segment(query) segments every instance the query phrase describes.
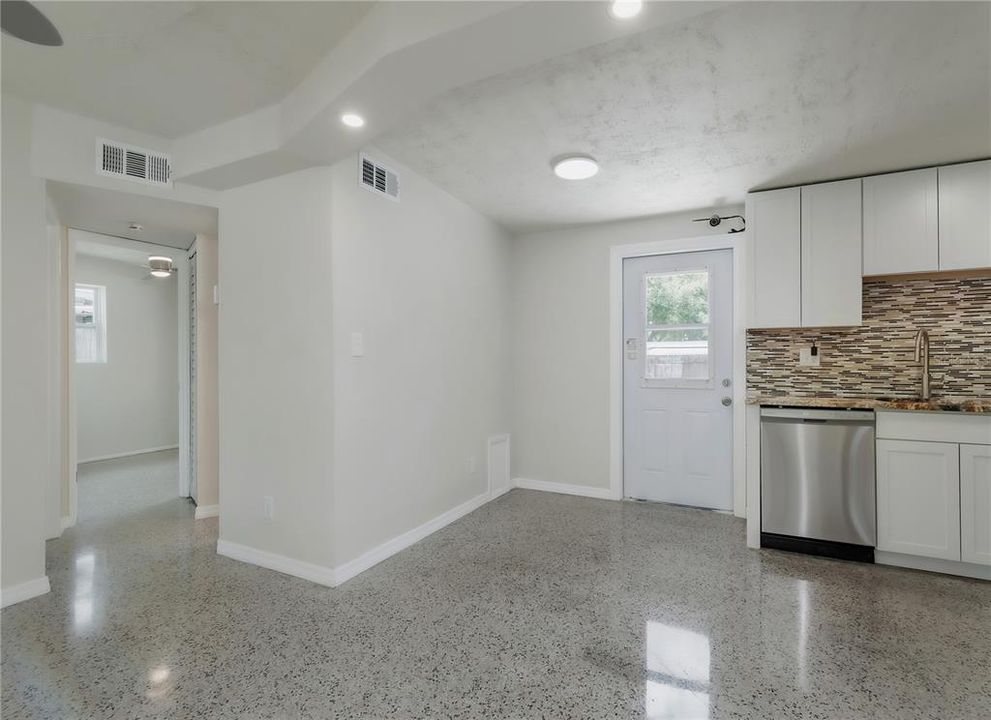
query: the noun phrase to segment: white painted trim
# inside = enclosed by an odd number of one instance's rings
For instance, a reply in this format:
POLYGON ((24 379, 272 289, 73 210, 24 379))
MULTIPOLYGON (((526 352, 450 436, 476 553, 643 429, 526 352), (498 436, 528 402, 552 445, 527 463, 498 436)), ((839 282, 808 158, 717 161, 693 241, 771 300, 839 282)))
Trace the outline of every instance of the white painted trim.
POLYGON ((389 541, 334 569, 335 584, 339 585, 392 556, 486 504, 491 498, 489 492, 486 491, 427 522, 389 541))
POLYGON ((875 551, 875 564, 893 566, 987 580, 991 580, 991 566, 935 558, 921 557, 898 553, 879 551, 875 551))
POLYGON ((746 409, 746 476, 747 506, 748 510, 746 528, 747 545, 751 548, 760 548, 761 509, 760 502, 760 466, 761 462, 760 453, 760 407, 756 405, 749 405, 746 409))
POLYGON ((590 486, 567 484, 522 478, 517 478, 512 481, 515 488, 586 497, 605 500, 619 500, 623 497, 612 488, 594 487, 590 486))
POLYGON ((221 539, 217 543, 217 554, 239 561, 297 577, 322 585, 330 587, 334 587, 334 569, 306 562, 221 539))
POLYGON ((149 448, 102 456, 77 461, 79 465, 137 456, 152 453, 178 449, 180 445, 172 445, 149 448))
POLYGON ((489 493, 489 501, 494 500, 506 494, 510 491, 515 488, 514 481, 511 479, 508 486, 504 489, 498 491, 494 491, 489 493))
POLYGON ((733 340, 733 396, 734 400, 733 423, 733 480, 734 514, 739 517, 747 517, 746 433, 746 327, 749 310, 748 301, 749 280, 747 276, 747 260, 746 232, 612 246, 610 250, 610 466, 609 498, 622 499, 623 493, 623 260, 627 258, 700 251, 729 249, 733 251, 733 293, 734 297, 733 340))
POLYGON ((194 519, 197 520, 208 518, 217 517, 219 516, 220 509, 219 505, 197 505, 194 514, 194 519))
POLYGON ((67 516, 62 516, 60 522, 60 529, 62 533, 67 529, 71 527, 75 524, 71 517, 67 516))
POLYGON ((491 500, 490 493, 486 491, 470 500, 411 530, 378 546, 354 559, 333 569, 223 540, 218 540, 217 553, 226 557, 304 579, 330 587, 335 587, 365 571, 477 509, 491 500))
POLYGON ((511 439, 508 433, 494 435, 487 438, 486 452, 486 458, 487 491, 491 500, 503 494, 513 488, 513 481, 511 473, 511 439), (493 491, 491 469, 493 448, 500 444, 505 444, 506 448, 506 487, 498 491, 493 491))
POLYGON ((189 263, 188 252, 176 251, 174 263, 177 272, 178 332, 178 355, 177 362, 179 393, 179 466, 178 493, 180 497, 190 497, 190 414, 191 410, 190 397, 190 299, 189 263))
POLYGON ((46 594, 50 591, 50 584, 47 576, 43 576, 3 589, 0 593, 0 607, 5 608, 9 606, 32 598, 46 594))

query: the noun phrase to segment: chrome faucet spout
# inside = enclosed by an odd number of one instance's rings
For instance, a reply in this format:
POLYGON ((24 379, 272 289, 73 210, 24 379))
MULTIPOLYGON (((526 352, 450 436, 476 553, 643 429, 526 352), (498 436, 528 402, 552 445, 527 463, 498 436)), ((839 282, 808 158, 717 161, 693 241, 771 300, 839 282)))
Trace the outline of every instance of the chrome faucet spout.
POLYGON ((921 384, 921 400, 928 400, 931 398, 930 377, 930 348, 928 332, 921 328, 917 333, 915 340, 915 346, 914 361, 922 363, 921 384))

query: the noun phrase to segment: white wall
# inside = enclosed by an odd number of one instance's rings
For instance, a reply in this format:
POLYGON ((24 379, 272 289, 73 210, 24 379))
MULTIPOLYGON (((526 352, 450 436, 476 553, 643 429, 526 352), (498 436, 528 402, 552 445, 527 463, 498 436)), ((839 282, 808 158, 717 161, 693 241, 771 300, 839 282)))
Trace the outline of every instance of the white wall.
MULTIPOLYGON (((81 462, 178 445, 179 421, 178 393, 177 278, 150 278, 146 269, 130 263, 78 254, 75 265, 75 282, 106 286, 107 322, 107 363, 75 363, 78 457, 81 462)), ((88 234, 70 231, 70 237, 88 234)))
POLYGON ((220 540, 324 567, 332 566, 332 477, 333 435, 331 248, 331 171, 318 167, 224 192, 220 208, 219 257, 220 306, 219 310, 220 540), (263 496, 274 498, 274 519, 263 519, 263 496))
POLYGON ((357 156, 335 164, 332 212, 335 439, 335 503, 337 563, 342 564, 486 491, 486 437, 508 431, 505 373, 508 365, 509 236, 502 228, 385 155, 370 149, 371 157, 401 173, 401 201, 397 203, 361 188, 357 182, 357 156), (351 334, 363 333, 365 357, 351 357, 351 334), (468 457, 475 457, 475 472, 467 471, 468 457))
POLYGON ((30 174, 31 107, 6 95, 2 100, 2 241, 2 371, 2 479, 0 485, 2 512, 2 574, 0 580, 5 605, 16 595, 15 586, 31 581, 45 582, 45 545, 46 526, 44 507, 47 489, 57 485, 52 476, 58 473, 58 455, 54 444, 57 416, 51 412, 53 388, 57 388, 57 378, 51 377, 57 335, 51 324, 54 287, 55 249, 47 232, 44 182, 30 174))
MULTIPOLYGON (((513 477, 606 489, 609 485, 610 417, 609 396, 609 271, 611 246, 724 233, 726 226, 714 229, 703 223, 693 223, 691 219, 708 215, 714 211, 695 211, 639 220, 598 224, 518 236, 513 243, 511 274, 513 282, 511 324, 513 330, 511 371, 512 385, 513 477)), ((720 214, 742 213, 741 207, 720 208, 720 214)))

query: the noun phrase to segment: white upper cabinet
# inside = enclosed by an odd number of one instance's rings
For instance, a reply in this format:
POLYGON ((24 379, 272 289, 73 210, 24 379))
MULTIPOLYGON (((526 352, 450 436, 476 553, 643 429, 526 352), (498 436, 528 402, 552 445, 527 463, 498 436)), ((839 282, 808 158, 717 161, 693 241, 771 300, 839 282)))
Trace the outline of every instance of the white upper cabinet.
POLYGON ((939 270, 952 270, 991 267, 991 160, 942 167, 938 168, 939 220, 939 270))
POLYGON ((937 168, 920 170, 863 178, 863 275, 879 275, 938 271, 939 262, 937 168))
POLYGON ((751 249, 752 308, 750 326, 759 328, 798 327, 801 322, 801 191, 798 187, 750 194, 747 199, 748 238, 751 249))
POLYGON ((837 326, 853 326, 862 324, 862 268, 861 179, 854 179, 801 187, 801 322, 804 327, 837 326))

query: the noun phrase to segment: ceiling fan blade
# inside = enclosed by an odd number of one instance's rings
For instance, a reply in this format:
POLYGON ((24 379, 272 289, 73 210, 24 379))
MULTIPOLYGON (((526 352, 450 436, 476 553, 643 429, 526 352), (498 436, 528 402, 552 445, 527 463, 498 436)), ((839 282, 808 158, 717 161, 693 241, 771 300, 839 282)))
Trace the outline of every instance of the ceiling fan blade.
POLYGON ((0 5, 0 27, 3 33, 31 43, 46 46, 59 46, 63 45, 62 37, 54 25, 31 3, 24 0, 1 0, 0 5))

